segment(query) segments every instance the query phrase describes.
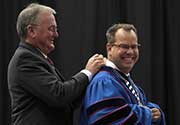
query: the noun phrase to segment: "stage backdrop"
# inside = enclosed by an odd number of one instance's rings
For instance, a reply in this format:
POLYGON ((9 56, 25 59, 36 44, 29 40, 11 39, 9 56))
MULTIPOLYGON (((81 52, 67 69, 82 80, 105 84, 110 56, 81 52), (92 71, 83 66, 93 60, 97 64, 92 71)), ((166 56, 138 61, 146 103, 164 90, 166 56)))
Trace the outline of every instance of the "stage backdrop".
MULTIPOLYGON (((16 32, 16 20, 19 13, 25 6, 31 2, 38 2, 53 7, 57 12, 57 19, 60 37, 56 41, 56 50, 51 55, 56 65, 61 71, 67 79, 84 67, 87 59, 95 53, 100 53, 106 56, 105 42, 106 44, 105 33, 108 27, 115 23, 131 23, 135 25, 138 30, 139 41, 142 46, 140 49, 140 60, 133 70, 132 76, 138 84, 144 89, 146 94, 150 100, 159 104, 166 114, 167 125, 179 125, 180 121, 179 117, 180 111, 179 104, 180 106, 180 58, 180 31, 179 0, 39 0, 35 1, 29 0, 1 0, 0 5, 0 85, 0 125, 10 125, 10 100, 7 85, 7 66, 19 42, 16 32)), ((77 125, 77 120, 73 121, 77 125)), ((74 113, 78 114, 78 110, 74 113)))

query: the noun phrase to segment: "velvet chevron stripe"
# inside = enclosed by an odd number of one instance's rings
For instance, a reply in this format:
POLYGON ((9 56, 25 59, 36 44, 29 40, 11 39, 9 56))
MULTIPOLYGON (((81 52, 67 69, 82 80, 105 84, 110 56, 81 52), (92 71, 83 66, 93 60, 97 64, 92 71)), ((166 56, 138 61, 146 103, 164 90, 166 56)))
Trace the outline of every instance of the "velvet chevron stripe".
POLYGON ((114 98, 110 98, 99 101, 92 105, 87 109, 87 113, 88 117, 91 115, 95 112, 102 109, 112 107, 120 107, 126 104, 124 100, 122 100, 124 99, 120 97, 116 97, 114 98))
POLYGON ((131 109, 128 104, 127 104, 123 106, 110 113, 107 114, 96 120, 93 124, 94 125, 98 125, 109 124, 116 121, 116 120, 120 120, 119 119, 127 117, 131 111, 131 109))

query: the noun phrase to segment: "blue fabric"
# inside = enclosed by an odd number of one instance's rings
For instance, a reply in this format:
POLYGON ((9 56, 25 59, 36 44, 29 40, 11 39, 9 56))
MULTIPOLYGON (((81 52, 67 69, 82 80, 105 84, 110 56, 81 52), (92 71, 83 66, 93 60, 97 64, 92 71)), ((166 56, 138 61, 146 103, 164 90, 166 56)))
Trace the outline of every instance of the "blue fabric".
POLYGON ((164 114, 161 110, 159 106, 153 103, 147 101, 143 91, 134 84, 133 85, 136 89, 136 90, 140 95, 141 103, 145 106, 140 106, 137 101, 135 97, 126 87, 124 82, 121 78, 122 76, 115 70, 109 67, 103 67, 94 77, 87 88, 85 96, 83 102, 81 113, 81 117, 80 124, 83 125, 107 125, 105 124, 117 125, 121 124, 126 125, 150 125, 154 123, 161 125, 165 125, 165 119, 164 114), (162 114, 161 119, 157 121, 152 121, 151 118, 151 112, 149 108, 159 108, 162 114))

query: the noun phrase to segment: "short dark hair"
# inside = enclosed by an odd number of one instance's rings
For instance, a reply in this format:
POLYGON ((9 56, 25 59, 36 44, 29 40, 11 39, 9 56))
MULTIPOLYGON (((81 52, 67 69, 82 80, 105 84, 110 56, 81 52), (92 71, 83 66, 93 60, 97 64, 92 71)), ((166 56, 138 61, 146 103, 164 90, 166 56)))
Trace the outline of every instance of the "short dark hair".
POLYGON ((106 34, 107 42, 111 43, 115 42, 115 34, 117 31, 117 30, 122 28, 123 29, 126 31, 130 31, 133 30, 137 35, 137 31, 135 27, 133 27, 135 26, 131 24, 119 23, 117 24, 115 24, 110 27, 107 31, 106 34))

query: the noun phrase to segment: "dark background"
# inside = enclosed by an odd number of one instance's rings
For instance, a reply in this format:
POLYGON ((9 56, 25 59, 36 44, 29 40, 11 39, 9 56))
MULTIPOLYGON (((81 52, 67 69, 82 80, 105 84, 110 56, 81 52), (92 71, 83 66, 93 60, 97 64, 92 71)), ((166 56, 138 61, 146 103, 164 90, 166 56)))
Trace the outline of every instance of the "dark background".
MULTIPOLYGON (((135 80, 144 90, 148 98, 153 102, 159 104, 165 113, 166 117, 167 125, 180 125, 180 120, 179 116, 180 112, 180 68, 180 30, 179 32, 180 24, 180 9, 178 0, 37 0, 37 2, 53 7, 57 12, 57 19, 60 36, 56 42, 56 50, 51 55, 57 67, 59 68, 66 78, 70 78, 74 74, 82 69, 90 56, 96 53, 100 53, 106 56, 105 42, 106 44, 105 33, 108 27, 115 23, 121 22, 134 24, 138 30, 139 41, 142 45, 140 52, 141 56, 133 71, 132 75, 135 80)), ((1 0, 0 3, 0 79, 0 125, 8 125, 10 120, 10 100, 7 85, 7 66, 19 42, 16 32, 16 21, 18 13, 33 0, 1 0)))

